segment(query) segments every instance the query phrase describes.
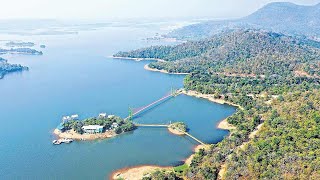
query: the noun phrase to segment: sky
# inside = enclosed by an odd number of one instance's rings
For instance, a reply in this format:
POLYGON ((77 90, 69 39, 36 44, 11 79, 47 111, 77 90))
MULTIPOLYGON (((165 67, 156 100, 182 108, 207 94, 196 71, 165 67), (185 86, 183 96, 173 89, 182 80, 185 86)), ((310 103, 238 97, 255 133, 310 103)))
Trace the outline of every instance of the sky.
MULTIPOLYGON (((166 18, 173 17, 177 18, 198 17, 225 18, 236 18, 246 16, 260 8, 267 3, 274 2, 274 0, 0 0, 1 7, 0 14, 0 19, 18 19, 22 18, 43 19, 99 19, 122 18, 166 18)), ((320 0, 286 0, 286 1, 304 5, 313 5, 319 3, 320 0)))

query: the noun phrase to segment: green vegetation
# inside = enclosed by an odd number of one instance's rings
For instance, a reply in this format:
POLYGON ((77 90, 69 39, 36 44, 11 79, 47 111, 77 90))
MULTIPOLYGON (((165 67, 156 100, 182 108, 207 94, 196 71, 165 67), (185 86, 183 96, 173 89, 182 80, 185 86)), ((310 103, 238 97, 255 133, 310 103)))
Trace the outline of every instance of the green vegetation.
POLYGON ((183 177, 184 173, 187 171, 188 167, 188 165, 186 164, 181 165, 176 167, 174 167, 174 172, 178 175, 176 176, 183 177))
POLYGON ((11 64, 7 62, 8 61, 0 57, 0 79, 2 79, 6 74, 14 72, 19 72, 24 70, 28 70, 28 68, 23 66, 19 64, 11 64))
POLYGON ((154 172, 153 171, 150 175, 143 177, 143 179, 141 180, 181 180, 181 178, 177 177, 175 173, 172 171, 164 171, 158 170, 154 172))
POLYGON ((149 65, 154 68, 164 69, 170 72, 189 72, 184 81, 185 90, 194 90, 206 94, 212 94, 217 98, 223 99, 243 107, 226 120, 236 127, 229 136, 217 144, 212 145, 207 151, 203 149, 195 155, 190 166, 183 174, 189 179, 217 179, 223 164, 226 166, 224 175, 226 179, 319 179, 320 175, 320 121, 320 73, 320 50, 317 42, 268 32, 251 30, 241 30, 221 34, 205 40, 190 42, 175 46, 161 46, 141 49, 125 53, 119 53, 120 56, 158 58, 166 60, 166 62, 157 62, 149 65), (264 124, 254 139, 248 137, 260 123, 264 124))
POLYGON ((169 128, 175 129, 181 132, 187 132, 187 125, 183 122, 176 122, 171 124, 170 123, 169 128))
POLYGON ((128 52, 118 52, 115 56, 129 57, 134 58, 153 58, 162 59, 168 62, 155 62, 148 65, 152 68, 163 69, 171 73, 188 73, 195 72, 202 75, 206 73, 212 74, 217 73, 224 74, 228 76, 245 76, 259 78, 269 77, 275 79, 282 77, 294 76, 296 71, 304 71, 304 69, 308 69, 320 76, 319 62, 320 54, 320 43, 314 41, 292 37, 270 32, 251 30, 240 30, 216 35, 211 38, 199 41, 189 42, 174 46, 155 46, 148 48, 140 49, 128 52))
POLYGON ((228 170, 226 176, 231 177, 249 179, 276 179, 280 177, 287 179, 319 179, 320 175, 320 99, 320 90, 313 90, 305 92, 298 91, 285 93, 282 98, 272 100, 272 109, 269 113, 263 127, 259 133, 245 148, 235 152, 228 158, 226 162, 228 170))
POLYGON ((115 116, 114 117, 106 118, 108 117, 104 118, 95 117, 86 119, 81 121, 75 120, 73 120, 66 122, 63 124, 64 128, 65 131, 73 129, 74 130, 78 133, 83 135, 83 131, 82 127, 88 125, 99 125, 104 127, 104 131, 105 130, 111 129, 115 131, 115 133, 119 134, 123 132, 126 132, 134 130, 135 128, 134 124, 131 121, 122 119, 122 118, 115 116), (113 127, 113 123, 117 123, 117 127, 113 127))

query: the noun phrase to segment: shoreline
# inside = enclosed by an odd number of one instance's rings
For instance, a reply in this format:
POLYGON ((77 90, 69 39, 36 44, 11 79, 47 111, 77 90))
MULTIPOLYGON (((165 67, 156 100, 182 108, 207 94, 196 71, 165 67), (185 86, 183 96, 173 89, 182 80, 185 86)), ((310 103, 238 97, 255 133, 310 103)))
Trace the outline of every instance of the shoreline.
MULTIPOLYGON (((145 174, 151 173, 157 170, 172 170, 173 172, 175 166, 166 166, 148 165, 138 165, 140 166, 135 166, 123 168, 112 172, 112 173, 109 177, 109 179, 115 180, 121 178, 122 178, 125 180, 141 180, 145 174)), ((199 152, 200 149, 204 149, 208 148, 208 146, 202 145, 195 145, 193 149, 193 153, 187 158, 183 160, 184 162, 184 164, 190 165, 195 154, 195 153, 199 152)))
POLYGON ((154 60, 152 61, 166 62, 166 61, 162 59, 150 58, 138 58, 124 57, 113 56, 109 56, 109 58, 118 59, 129 60, 133 60, 138 62, 141 61, 149 61, 154 60))
MULTIPOLYGON (((144 61, 153 61, 164 62, 168 62, 162 59, 152 58, 139 58, 123 57, 119 57, 109 56, 109 58, 117 59, 128 60, 132 60, 137 62, 144 61)), ((171 73, 165 70, 161 70, 154 68, 150 68, 148 65, 150 64, 146 64, 144 67, 145 70, 156 72, 159 72, 167 74, 183 75, 187 75, 190 73, 171 73)))
MULTIPOLYGON (((188 96, 194 96, 192 97, 202 98, 210 101, 215 103, 222 104, 226 104, 242 109, 242 107, 233 103, 220 99, 216 99, 212 94, 204 94, 194 91, 190 91, 182 90, 182 94, 184 94, 188 96)), ((218 123, 216 127, 220 129, 227 130, 231 131, 232 130, 236 129, 236 127, 232 125, 227 122, 227 118, 224 119, 218 123)))
POLYGON ((55 129, 53 132, 53 134, 60 138, 66 138, 78 140, 90 140, 105 139, 117 136, 117 134, 113 132, 108 132, 93 134, 79 134, 74 131, 75 130, 71 130, 64 132, 59 131, 61 130, 55 129))
MULTIPOLYGON (((156 170, 169 170, 174 168, 173 166, 165 167, 166 166, 144 165, 139 165, 141 166, 136 166, 124 168, 115 171, 114 170, 110 176, 110 179, 114 179, 113 180, 121 178, 125 180, 129 180, 128 177, 132 180, 138 180, 142 179, 145 173, 151 173, 156 170)), ((227 104, 238 108, 243 109, 241 106, 224 100, 214 98, 214 95, 210 94, 204 94, 194 91, 187 91, 183 89, 181 93, 182 94, 199 98, 202 98, 218 104, 227 104)), ((198 145, 194 147, 193 152, 188 158, 184 159, 184 164, 187 164, 189 167, 192 162, 192 160, 196 153, 201 149, 207 149, 208 147, 209 146, 202 145, 198 145)), ((219 122, 216 127, 220 129, 228 130, 230 131, 237 128, 227 122, 227 118, 219 122)), ((150 71, 163 73, 167 74, 182 75, 186 75, 190 73, 169 73, 168 71, 151 68, 150 68, 147 63, 144 67, 144 69, 150 71)), ((118 59, 125 59, 138 61, 149 60, 163 61, 165 60, 157 59, 135 58, 117 57, 113 57, 111 58, 118 59)), ((180 131, 178 134, 176 134, 175 130, 171 129, 173 128, 168 128, 169 132, 173 134, 178 135, 182 135, 180 131)))
MULTIPOLYGON (((174 167, 175 166, 164 167, 166 166, 144 165, 139 165, 141 166, 137 166, 129 167, 114 171, 109 178, 115 180, 119 178, 123 178, 125 180, 138 180, 142 179, 144 174, 147 173, 151 173, 156 170, 164 170, 173 169, 174 167), (130 179, 127 178, 130 177, 130 179)), ((205 99, 215 103, 222 104, 227 104, 242 109, 242 107, 240 106, 224 100, 213 98, 215 97, 211 94, 204 94, 194 91, 187 91, 183 89, 181 92, 181 94, 205 99)), ((191 163, 193 158, 197 152, 201 149, 206 149, 210 146, 201 145, 201 144, 194 147, 193 152, 190 156, 183 160, 186 165, 190 166, 191 163)), ((227 122, 227 118, 219 122, 217 126, 217 128, 231 131, 232 130, 237 128, 233 126, 227 122)), ((168 128, 169 132, 174 134, 176 135, 180 135, 181 132, 178 132, 179 134, 176 134, 175 130, 171 128, 168 128)), ((147 70, 149 69, 144 68, 147 70)))
POLYGON ((167 74, 182 75, 187 75, 190 73, 169 73, 168 71, 164 70, 154 69, 156 68, 151 68, 150 69, 149 64, 146 64, 144 67, 144 69, 150 71, 163 73, 167 74))
POLYGON ((196 91, 191 90, 187 91, 186 90, 182 90, 182 94, 185 94, 186 95, 195 97, 200 98, 206 99, 212 102, 220 104, 225 104, 236 107, 242 109, 243 109, 242 107, 238 105, 228 101, 226 101, 222 99, 220 99, 214 98, 214 95, 212 94, 203 94, 196 91))
POLYGON ((115 180, 119 179, 130 180, 140 180, 145 176, 143 175, 151 173, 157 170, 173 170, 173 167, 171 166, 164 166, 146 165, 138 165, 140 166, 135 166, 131 167, 123 168, 113 172, 109 177, 109 179, 115 180))
POLYGON ((236 127, 232 125, 227 122, 227 118, 219 122, 219 125, 218 123, 217 128, 225 130, 229 130, 230 131, 236 129, 236 127))

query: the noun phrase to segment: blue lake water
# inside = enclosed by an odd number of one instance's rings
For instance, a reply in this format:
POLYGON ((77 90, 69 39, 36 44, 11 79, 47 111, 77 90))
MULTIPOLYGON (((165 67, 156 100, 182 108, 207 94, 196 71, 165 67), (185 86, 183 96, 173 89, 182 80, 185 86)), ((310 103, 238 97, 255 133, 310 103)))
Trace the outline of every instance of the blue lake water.
MULTIPOLYGON (((170 75, 147 71, 142 68, 147 62, 136 62, 128 60, 114 60, 108 57, 120 50, 128 50, 160 43, 161 42, 146 42, 141 39, 152 35, 159 30, 153 29, 118 27, 82 32, 75 35, 45 36, 22 36, 0 35, 2 39, 31 41, 48 46, 43 50, 44 56, 36 56, 8 55, 4 56, 12 63, 20 63, 29 67, 29 71, 7 75, 0 82, 0 122, 1 126, 0 137, 0 179, 108 179, 111 172, 117 169, 132 166, 146 164, 164 165, 165 166, 179 164, 192 153, 193 147, 198 144, 190 138, 172 135, 164 128, 139 128, 133 132, 121 135, 114 138, 103 140, 77 142, 55 146, 51 144, 53 138, 52 131, 60 123, 62 115, 78 114, 83 118, 94 116, 101 112, 105 112, 126 117, 128 113, 128 107, 139 107, 150 103, 160 98, 169 92, 172 87, 177 88, 183 87, 183 75, 170 75)), ((229 132, 215 128, 218 122, 235 112, 235 108, 230 106, 215 104, 203 99, 181 95, 167 101, 137 117, 134 121, 146 123, 166 123, 170 121, 184 121, 190 129, 191 134, 208 143, 215 143, 221 141, 229 132)))

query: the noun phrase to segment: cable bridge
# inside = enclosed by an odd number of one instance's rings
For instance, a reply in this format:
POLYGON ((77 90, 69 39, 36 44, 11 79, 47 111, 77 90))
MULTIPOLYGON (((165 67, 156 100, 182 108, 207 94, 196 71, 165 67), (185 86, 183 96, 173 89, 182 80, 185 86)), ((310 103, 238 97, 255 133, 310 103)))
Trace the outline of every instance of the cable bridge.
MULTIPOLYGON (((124 119, 125 120, 133 120, 135 116, 157 105, 162 102, 178 95, 182 93, 182 90, 174 90, 172 89, 170 93, 169 93, 157 100, 145 106, 137 108, 129 108, 129 116, 124 119)), ((146 124, 134 123, 135 126, 140 127, 156 127, 169 128, 171 123, 167 124, 146 124)), ((182 132, 197 142, 203 145, 208 145, 203 142, 190 134, 186 132, 182 132)))
POLYGON ((131 120, 136 116, 144 111, 149 109, 166 100, 176 96, 180 94, 181 94, 181 90, 176 90, 172 89, 170 93, 169 93, 157 100, 145 106, 137 108, 129 108, 129 116, 124 119, 125 120, 131 120))

